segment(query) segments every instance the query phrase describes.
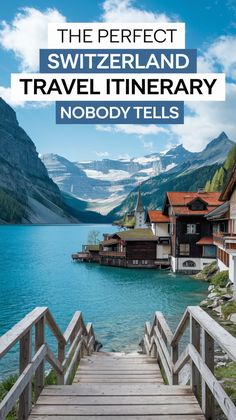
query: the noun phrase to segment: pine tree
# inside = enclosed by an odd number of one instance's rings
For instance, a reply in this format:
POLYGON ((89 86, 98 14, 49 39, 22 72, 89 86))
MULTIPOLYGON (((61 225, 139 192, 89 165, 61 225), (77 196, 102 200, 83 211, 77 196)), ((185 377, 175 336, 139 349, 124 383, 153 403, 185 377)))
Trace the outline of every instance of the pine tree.
POLYGON ((205 185, 205 189, 204 187, 205 192, 210 192, 211 190, 211 182, 212 181, 208 180, 205 185))
POLYGON ((236 144, 230 151, 224 164, 224 167, 226 171, 230 171, 236 163, 236 144))

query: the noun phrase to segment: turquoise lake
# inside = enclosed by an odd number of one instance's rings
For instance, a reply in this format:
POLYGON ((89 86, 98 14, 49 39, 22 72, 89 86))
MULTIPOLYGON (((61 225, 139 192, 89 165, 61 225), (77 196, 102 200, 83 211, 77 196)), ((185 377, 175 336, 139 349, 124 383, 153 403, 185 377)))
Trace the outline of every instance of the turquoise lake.
MULTIPOLYGON (((86 322, 93 322, 97 339, 103 343, 103 349, 121 351, 137 350, 142 336, 145 321, 153 319, 154 311, 161 310, 167 318, 172 328, 176 326, 186 306, 198 304, 206 294, 207 287, 205 283, 194 281, 189 276, 179 275, 164 271, 139 269, 126 269, 100 266, 96 264, 89 264, 72 262, 71 254, 81 249, 82 244, 86 243, 88 235, 91 230, 99 230, 101 234, 114 232, 118 228, 102 225, 69 225, 65 226, 0 226, 0 336, 36 306, 48 306, 63 331, 76 310, 82 310, 86 322)), ((18 360, 17 349, 13 349, 9 356, 0 361, 0 376, 16 371, 18 360)))

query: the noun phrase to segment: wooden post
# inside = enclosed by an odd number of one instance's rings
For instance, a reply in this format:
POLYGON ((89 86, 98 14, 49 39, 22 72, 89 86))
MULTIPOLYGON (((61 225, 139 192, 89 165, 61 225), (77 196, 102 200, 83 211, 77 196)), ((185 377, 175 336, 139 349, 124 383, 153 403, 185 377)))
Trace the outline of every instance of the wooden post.
MULTIPOLYGON (((191 360, 191 385, 193 392, 197 399, 200 404, 201 384, 201 377, 200 373, 194 363, 191 360)), ((196 349, 199 353, 200 355, 200 326, 198 322, 191 316, 190 317, 190 342, 196 349)))
MULTIPOLYGON (((214 341, 212 337, 203 329, 202 336, 203 336, 202 351, 202 358, 205 363, 211 371, 213 374, 214 372, 214 341)), ((214 418, 214 398, 212 394, 204 380, 202 380, 202 409, 205 416, 206 420, 213 420, 214 418)))
MULTIPOLYGON (((62 364, 65 358, 65 344, 63 342, 59 341, 58 344, 58 359, 62 364)), ((59 386, 60 385, 64 385, 64 377, 63 373, 62 375, 57 373, 57 378, 59 386)))
MULTIPOLYGON (((178 343, 176 343, 172 346, 171 347, 171 356, 173 366, 177 361, 178 359, 178 343)), ((178 385, 178 373, 176 374, 172 372, 172 385, 178 385)))
MULTIPOLYGON (((41 346, 45 343, 45 319, 43 316, 35 325, 35 352, 37 352, 41 346)), ((35 402, 36 402, 44 386, 44 366, 45 364, 43 360, 42 362, 37 369, 35 373, 35 402)))
MULTIPOLYGON (((19 359, 20 375, 31 361, 32 359, 32 331, 31 329, 21 338, 20 343, 20 361, 19 359)), ((19 404, 18 419, 21 420, 26 420, 31 410, 32 404, 32 384, 30 381, 29 384, 26 386, 19 399, 19 404)))

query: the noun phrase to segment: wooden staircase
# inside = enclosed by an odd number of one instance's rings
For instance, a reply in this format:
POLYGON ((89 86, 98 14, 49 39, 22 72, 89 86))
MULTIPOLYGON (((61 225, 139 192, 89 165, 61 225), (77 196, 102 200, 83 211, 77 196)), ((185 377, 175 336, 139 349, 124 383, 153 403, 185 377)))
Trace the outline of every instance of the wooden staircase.
POLYGON ((219 347, 232 361, 236 362, 236 339, 199 307, 188 307, 174 332, 170 328, 162 313, 156 312, 153 322, 145 324, 142 353, 122 353, 96 352, 97 344, 92 324, 85 325, 81 312, 76 311, 63 334, 47 307, 41 307, 34 309, 0 338, 0 361, 17 343, 19 351, 19 376, 12 387, 0 402, 0 420, 5 420, 12 409, 17 413, 18 420, 75 420, 107 420, 111 419, 148 420, 158 419, 165 420, 209 420, 218 419, 219 408, 228 420, 236 420, 236 407, 214 374, 214 347, 219 347), (57 385, 49 386, 45 385, 47 361, 57 377, 57 385), (48 333, 52 333, 58 346, 49 347, 48 333), (187 375, 182 375, 183 367, 187 371, 187 375), (161 373, 165 378, 165 385, 161 373))
POLYGON ((56 386, 49 386, 44 388, 30 416, 30 420, 44 420, 89 419, 93 420, 106 419, 123 419, 136 420, 141 419, 145 420, 152 419, 172 420, 177 419, 201 420, 205 418, 195 397, 189 387, 181 386, 168 386, 164 384, 158 365, 153 358, 137 353, 128 354, 99 352, 86 357, 81 360, 72 385, 56 386))

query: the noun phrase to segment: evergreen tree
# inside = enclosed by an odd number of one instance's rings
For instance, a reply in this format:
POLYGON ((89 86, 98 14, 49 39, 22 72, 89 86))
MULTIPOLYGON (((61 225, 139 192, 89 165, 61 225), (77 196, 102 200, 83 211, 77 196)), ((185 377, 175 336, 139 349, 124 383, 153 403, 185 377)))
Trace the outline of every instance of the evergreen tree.
POLYGON ((224 167, 226 171, 230 171, 236 163, 236 144, 230 151, 224 164, 224 167))
POLYGON ((210 192, 211 190, 211 182, 212 181, 208 180, 205 185, 205 189, 204 187, 205 192, 210 192))

